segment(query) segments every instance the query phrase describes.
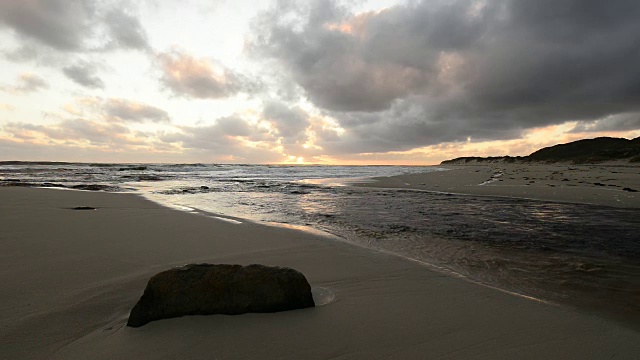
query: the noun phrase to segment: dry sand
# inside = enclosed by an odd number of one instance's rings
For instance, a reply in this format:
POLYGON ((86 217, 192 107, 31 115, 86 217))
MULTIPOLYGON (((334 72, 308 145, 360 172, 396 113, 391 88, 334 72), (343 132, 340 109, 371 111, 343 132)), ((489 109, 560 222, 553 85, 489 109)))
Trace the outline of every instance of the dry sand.
POLYGON ((502 196, 562 202, 584 203, 629 208, 640 208, 640 166, 623 164, 573 165, 545 165, 541 164, 521 165, 498 163, 494 164, 436 166, 447 171, 442 171, 375 179, 378 181, 356 184, 357 186, 412 189, 475 195, 502 196))
POLYGON ((435 272, 424 265, 305 232, 244 222, 237 224, 164 208, 134 195, 0 187, 0 287, 0 359, 383 359, 635 359, 640 352, 640 333, 610 321, 571 310, 518 297, 435 272), (337 297, 331 304, 315 308, 270 314, 195 316, 159 321, 135 329, 124 326, 128 313, 141 294, 149 277, 172 266, 194 262, 280 265, 296 268, 305 274, 313 286, 331 289, 337 297), (77 206, 93 206, 98 210, 69 210, 77 206))

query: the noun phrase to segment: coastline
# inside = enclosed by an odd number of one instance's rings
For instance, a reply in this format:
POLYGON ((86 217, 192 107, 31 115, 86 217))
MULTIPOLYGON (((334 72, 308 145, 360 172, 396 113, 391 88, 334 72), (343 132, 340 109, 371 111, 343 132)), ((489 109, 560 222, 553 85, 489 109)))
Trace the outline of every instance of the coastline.
POLYGON ((433 166, 447 170, 379 178, 375 178, 373 182, 358 183, 353 186, 362 187, 408 189, 424 191, 482 196, 495 196, 559 202, 579 203, 626 208, 640 208, 640 166, 625 164, 604 164, 582 165, 554 164, 525 164, 489 163, 485 164, 453 165, 433 166))
POLYGON ((4 268, 0 277, 4 293, 1 304, 0 357, 15 359, 104 359, 123 358, 160 359, 180 357, 261 358, 437 358, 601 358, 606 357, 633 358, 640 350, 640 333, 609 320, 515 296, 433 271, 417 263, 305 232, 246 222, 237 224, 159 206, 136 195, 21 188, 0 188, 0 204, 4 268), (332 303, 311 309, 269 314, 248 314, 237 316, 194 316, 155 322, 139 329, 125 328, 128 312, 140 296, 149 277, 169 267, 193 262, 230 263, 290 266, 304 273, 313 287, 326 287, 337 296, 332 303), (93 206, 97 211, 73 211, 75 206, 93 206))

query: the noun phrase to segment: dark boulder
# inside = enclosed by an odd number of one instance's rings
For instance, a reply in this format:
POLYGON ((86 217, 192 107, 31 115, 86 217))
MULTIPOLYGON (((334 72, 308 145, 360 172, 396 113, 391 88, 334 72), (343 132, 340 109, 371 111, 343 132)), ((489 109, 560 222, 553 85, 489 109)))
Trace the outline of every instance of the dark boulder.
POLYGON ((142 296, 130 313, 127 326, 140 327, 151 321, 188 315, 202 315, 219 314, 234 315, 246 313, 265 313, 306 308, 314 305, 310 286, 303 274, 293 269, 260 265, 241 266, 237 265, 190 264, 158 273, 150 279, 142 296))

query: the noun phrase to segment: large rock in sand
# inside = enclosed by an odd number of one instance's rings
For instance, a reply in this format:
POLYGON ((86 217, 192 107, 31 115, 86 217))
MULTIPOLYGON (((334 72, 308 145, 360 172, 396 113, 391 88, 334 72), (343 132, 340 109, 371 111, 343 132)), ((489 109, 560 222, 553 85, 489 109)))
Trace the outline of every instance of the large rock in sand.
POLYGON ((220 314, 233 315, 247 313, 265 313, 313 307, 314 305, 310 286, 303 274, 295 270, 288 268, 253 265, 246 266, 234 265, 191 264, 158 273, 150 279, 142 296, 130 313, 127 326, 140 327, 151 321, 188 315, 201 315, 220 314))

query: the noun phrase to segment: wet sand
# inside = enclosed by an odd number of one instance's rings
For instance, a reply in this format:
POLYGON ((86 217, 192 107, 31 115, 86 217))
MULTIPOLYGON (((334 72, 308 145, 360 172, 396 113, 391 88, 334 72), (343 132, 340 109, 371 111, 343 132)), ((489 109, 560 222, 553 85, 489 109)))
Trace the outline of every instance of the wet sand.
MULTIPOLYGON (((265 226, 244 221, 239 224, 165 208, 134 195, 24 188, 0 188, 0 260, 3 264, 0 273, 0 359, 242 359, 425 359, 598 359, 603 358, 634 359, 640 351, 640 333, 609 320, 501 292, 434 271, 425 265, 344 243, 336 239, 290 229, 265 226), (165 268, 195 262, 280 265, 293 267, 306 275, 312 286, 330 289, 336 296, 334 301, 322 307, 270 314, 194 316, 158 321, 136 329, 124 327, 129 311, 140 296, 149 277, 165 268), (81 205, 97 210, 72 210, 81 205)), ((480 181, 490 173, 473 172, 480 181)))
POLYGON ((640 208, 640 166, 624 164, 572 165, 563 164, 545 165, 541 164, 521 165, 498 163, 494 164, 454 165, 436 166, 447 170, 441 171, 382 178, 378 178, 373 182, 359 184, 355 186, 412 189, 463 194, 513 197, 551 201, 593 204, 629 208, 640 208))

